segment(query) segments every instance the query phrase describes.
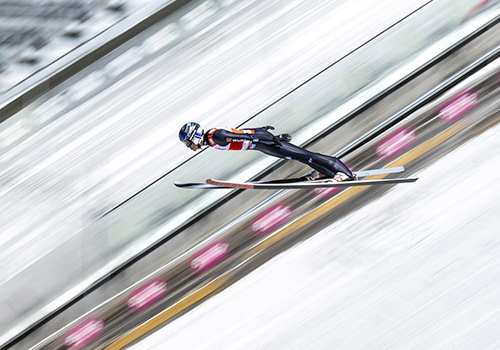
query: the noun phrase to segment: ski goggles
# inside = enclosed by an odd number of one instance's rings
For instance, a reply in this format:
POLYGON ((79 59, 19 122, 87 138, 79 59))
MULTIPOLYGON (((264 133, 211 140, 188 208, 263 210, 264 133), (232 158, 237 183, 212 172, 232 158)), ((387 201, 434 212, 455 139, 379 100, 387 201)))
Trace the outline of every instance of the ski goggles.
POLYGON ((189 149, 193 143, 191 140, 184 140, 183 142, 189 149))

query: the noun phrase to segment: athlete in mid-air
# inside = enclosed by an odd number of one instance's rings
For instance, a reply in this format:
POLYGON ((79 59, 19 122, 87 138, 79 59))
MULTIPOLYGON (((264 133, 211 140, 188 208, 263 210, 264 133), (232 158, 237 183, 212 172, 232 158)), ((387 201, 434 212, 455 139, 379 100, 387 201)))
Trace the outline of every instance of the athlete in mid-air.
POLYGON ((208 146, 220 150, 257 150, 269 155, 281 158, 296 160, 302 163, 306 164, 315 170, 303 177, 303 180, 315 180, 325 178, 330 178, 336 181, 354 180, 354 176, 345 164, 341 162, 338 158, 309 151, 290 143, 292 137, 288 134, 275 135, 267 130, 274 130, 273 126, 268 126, 252 129, 212 128, 205 132, 200 125, 194 122, 191 122, 184 125, 180 130, 179 137, 182 142, 193 151, 197 151, 204 146, 208 146))

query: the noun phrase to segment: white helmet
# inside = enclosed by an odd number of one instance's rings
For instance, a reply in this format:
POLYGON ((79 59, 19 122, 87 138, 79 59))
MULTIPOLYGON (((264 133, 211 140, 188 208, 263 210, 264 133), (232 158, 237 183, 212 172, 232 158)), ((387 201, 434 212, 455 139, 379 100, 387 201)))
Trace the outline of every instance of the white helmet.
POLYGON ((187 147, 190 147, 192 143, 196 144, 200 144, 202 142, 202 138, 204 131, 204 130, 199 124, 194 122, 190 122, 190 123, 185 124, 181 129, 179 133, 179 140, 186 144, 187 147))

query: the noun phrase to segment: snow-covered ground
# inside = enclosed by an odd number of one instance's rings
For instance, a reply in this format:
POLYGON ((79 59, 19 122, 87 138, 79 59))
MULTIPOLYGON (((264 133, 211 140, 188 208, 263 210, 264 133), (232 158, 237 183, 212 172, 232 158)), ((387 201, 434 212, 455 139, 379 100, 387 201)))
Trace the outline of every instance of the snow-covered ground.
POLYGON ((397 186, 378 199, 338 221, 306 241, 284 252, 225 290, 130 348, 135 350, 174 349, 477 349, 500 349, 500 184, 500 126, 496 126, 452 152, 417 174, 421 179, 414 184, 397 186))

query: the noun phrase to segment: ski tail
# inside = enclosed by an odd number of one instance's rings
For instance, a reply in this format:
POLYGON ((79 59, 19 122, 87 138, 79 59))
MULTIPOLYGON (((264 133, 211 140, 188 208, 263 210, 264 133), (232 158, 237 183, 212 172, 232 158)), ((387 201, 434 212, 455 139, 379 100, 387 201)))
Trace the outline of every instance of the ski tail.
POLYGON ((387 174, 400 173, 405 171, 404 166, 399 166, 401 167, 384 168, 380 169, 366 170, 356 171, 352 173, 358 177, 367 177, 377 175, 383 175, 387 174))

